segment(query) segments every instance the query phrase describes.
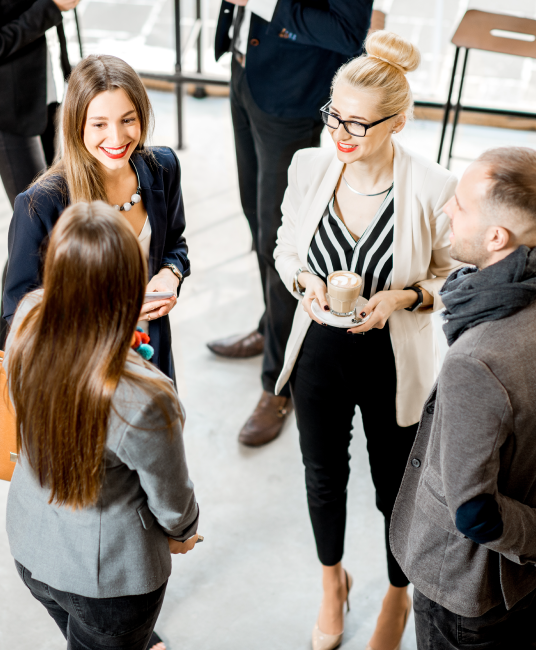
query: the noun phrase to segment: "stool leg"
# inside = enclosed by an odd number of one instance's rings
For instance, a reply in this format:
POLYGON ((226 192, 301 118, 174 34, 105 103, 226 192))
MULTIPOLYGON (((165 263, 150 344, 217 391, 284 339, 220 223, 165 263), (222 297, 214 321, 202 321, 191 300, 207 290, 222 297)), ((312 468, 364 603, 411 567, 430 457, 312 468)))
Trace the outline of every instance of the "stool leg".
POLYGON ((456 47, 455 55, 449 89, 447 101, 445 106, 445 110, 443 120, 439 149, 437 161, 439 165, 441 161, 443 147, 448 121, 450 114, 452 93, 457 67, 460 47, 456 47))
POLYGON ((466 49, 464 58, 463 63, 461 76, 457 103, 455 109, 452 132, 447 163, 447 169, 450 169, 450 164, 452 156, 453 146, 455 137, 455 133, 457 126, 459 118, 459 114, 461 109, 461 99, 465 75, 468 58, 469 49, 466 49))

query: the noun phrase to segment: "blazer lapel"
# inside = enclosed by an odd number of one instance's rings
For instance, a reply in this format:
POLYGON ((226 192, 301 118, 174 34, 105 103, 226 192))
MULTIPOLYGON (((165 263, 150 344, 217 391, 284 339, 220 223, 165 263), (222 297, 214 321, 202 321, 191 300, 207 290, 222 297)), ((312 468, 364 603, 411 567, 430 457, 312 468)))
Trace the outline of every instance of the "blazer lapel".
POLYGON ((326 171, 319 186, 310 203, 304 202, 302 209, 306 213, 304 217, 298 246, 298 254, 302 262, 306 263, 309 247, 323 214, 336 186, 342 171, 343 163, 339 160, 335 154, 326 171))
POLYGON ((408 283, 410 275, 413 246, 412 199, 412 181, 411 158, 398 143, 394 140, 394 214, 395 218, 394 229, 393 260, 393 280, 391 285, 392 289, 403 289, 408 283))
POLYGON ((151 170, 143 158, 138 153, 134 161, 140 178, 141 192, 143 202, 147 212, 152 231, 151 238, 148 274, 150 279, 158 272, 162 257, 162 252, 164 249, 166 229, 167 211, 163 190, 159 188, 155 178, 151 170))

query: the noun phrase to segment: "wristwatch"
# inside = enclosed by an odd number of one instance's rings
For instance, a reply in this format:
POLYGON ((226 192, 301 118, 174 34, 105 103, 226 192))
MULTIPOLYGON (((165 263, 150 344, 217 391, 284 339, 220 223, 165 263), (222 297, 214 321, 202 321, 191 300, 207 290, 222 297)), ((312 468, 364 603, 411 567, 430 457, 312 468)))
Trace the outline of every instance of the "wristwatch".
POLYGON ((294 286, 296 291, 299 295, 303 296, 305 295, 305 291, 301 286, 299 283, 298 279, 299 275, 303 272, 309 272, 309 268, 300 267, 296 272, 294 278, 294 286))
POLYGON ((167 268, 177 277, 179 281, 179 285, 181 284, 183 280, 183 276, 181 272, 177 267, 177 266, 171 263, 164 263, 161 268, 167 268))
POLYGON ((404 288, 404 290, 409 290, 413 291, 417 294, 417 298, 415 302, 412 306, 405 308, 408 311, 414 311, 418 309, 423 303, 423 293, 421 288, 417 286, 409 286, 404 288))

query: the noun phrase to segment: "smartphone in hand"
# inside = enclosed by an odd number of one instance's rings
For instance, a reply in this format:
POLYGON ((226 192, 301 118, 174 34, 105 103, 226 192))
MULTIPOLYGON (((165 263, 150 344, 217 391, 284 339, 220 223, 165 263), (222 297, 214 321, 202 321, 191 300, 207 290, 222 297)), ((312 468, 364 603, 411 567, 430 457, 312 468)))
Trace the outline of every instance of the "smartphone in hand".
POLYGON ((144 299, 144 303, 156 301, 172 298, 175 294, 176 296, 175 292, 169 291, 167 292, 146 292, 144 299))

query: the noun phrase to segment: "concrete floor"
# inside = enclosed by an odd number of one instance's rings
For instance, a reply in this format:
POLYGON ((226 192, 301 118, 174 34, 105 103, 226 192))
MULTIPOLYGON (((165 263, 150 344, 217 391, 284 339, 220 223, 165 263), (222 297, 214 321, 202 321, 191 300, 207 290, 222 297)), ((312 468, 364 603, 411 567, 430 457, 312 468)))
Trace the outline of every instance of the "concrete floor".
MULTIPOLYGON (((174 568, 158 627, 170 650, 305 650, 310 648, 310 634, 317 615, 321 594, 320 573, 306 507, 302 465, 294 416, 290 417, 279 440, 255 451, 238 446, 236 434, 260 397, 260 360, 229 361, 213 356, 205 346, 206 341, 219 336, 253 330, 262 311, 259 278, 248 229, 240 208, 228 100, 213 98, 199 101, 189 97, 186 101, 187 150, 180 152, 192 269, 171 319, 180 393, 187 410, 185 437, 190 469, 201 508, 200 530, 206 541, 185 557, 174 557, 174 568)), ((374 505, 374 498, 360 416, 357 412, 352 447, 352 471, 349 493, 345 564, 356 579, 342 647, 349 650, 363 650, 371 634, 387 582, 384 556, 382 519, 374 505)), ((0 482, 0 647, 21 650, 63 650, 66 644, 53 622, 21 583, 13 565, 3 524, 9 484, 0 482)), ((457 151, 467 159, 454 162, 457 174, 484 149, 502 144, 525 144, 536 148, 536 134, 461 126, 457 151)), ((151 92, 157 120, 154 144, 175 145, 173 96, 151 92)), ((415 121, 401 137, 405 144, 432 158, 436 155, 439 125, 415 121)), ((0 186, 0 264, 5 260, 10 208, 0 186)), ((402 643, 402 650, 416 649, 412 618, 402 643)))

